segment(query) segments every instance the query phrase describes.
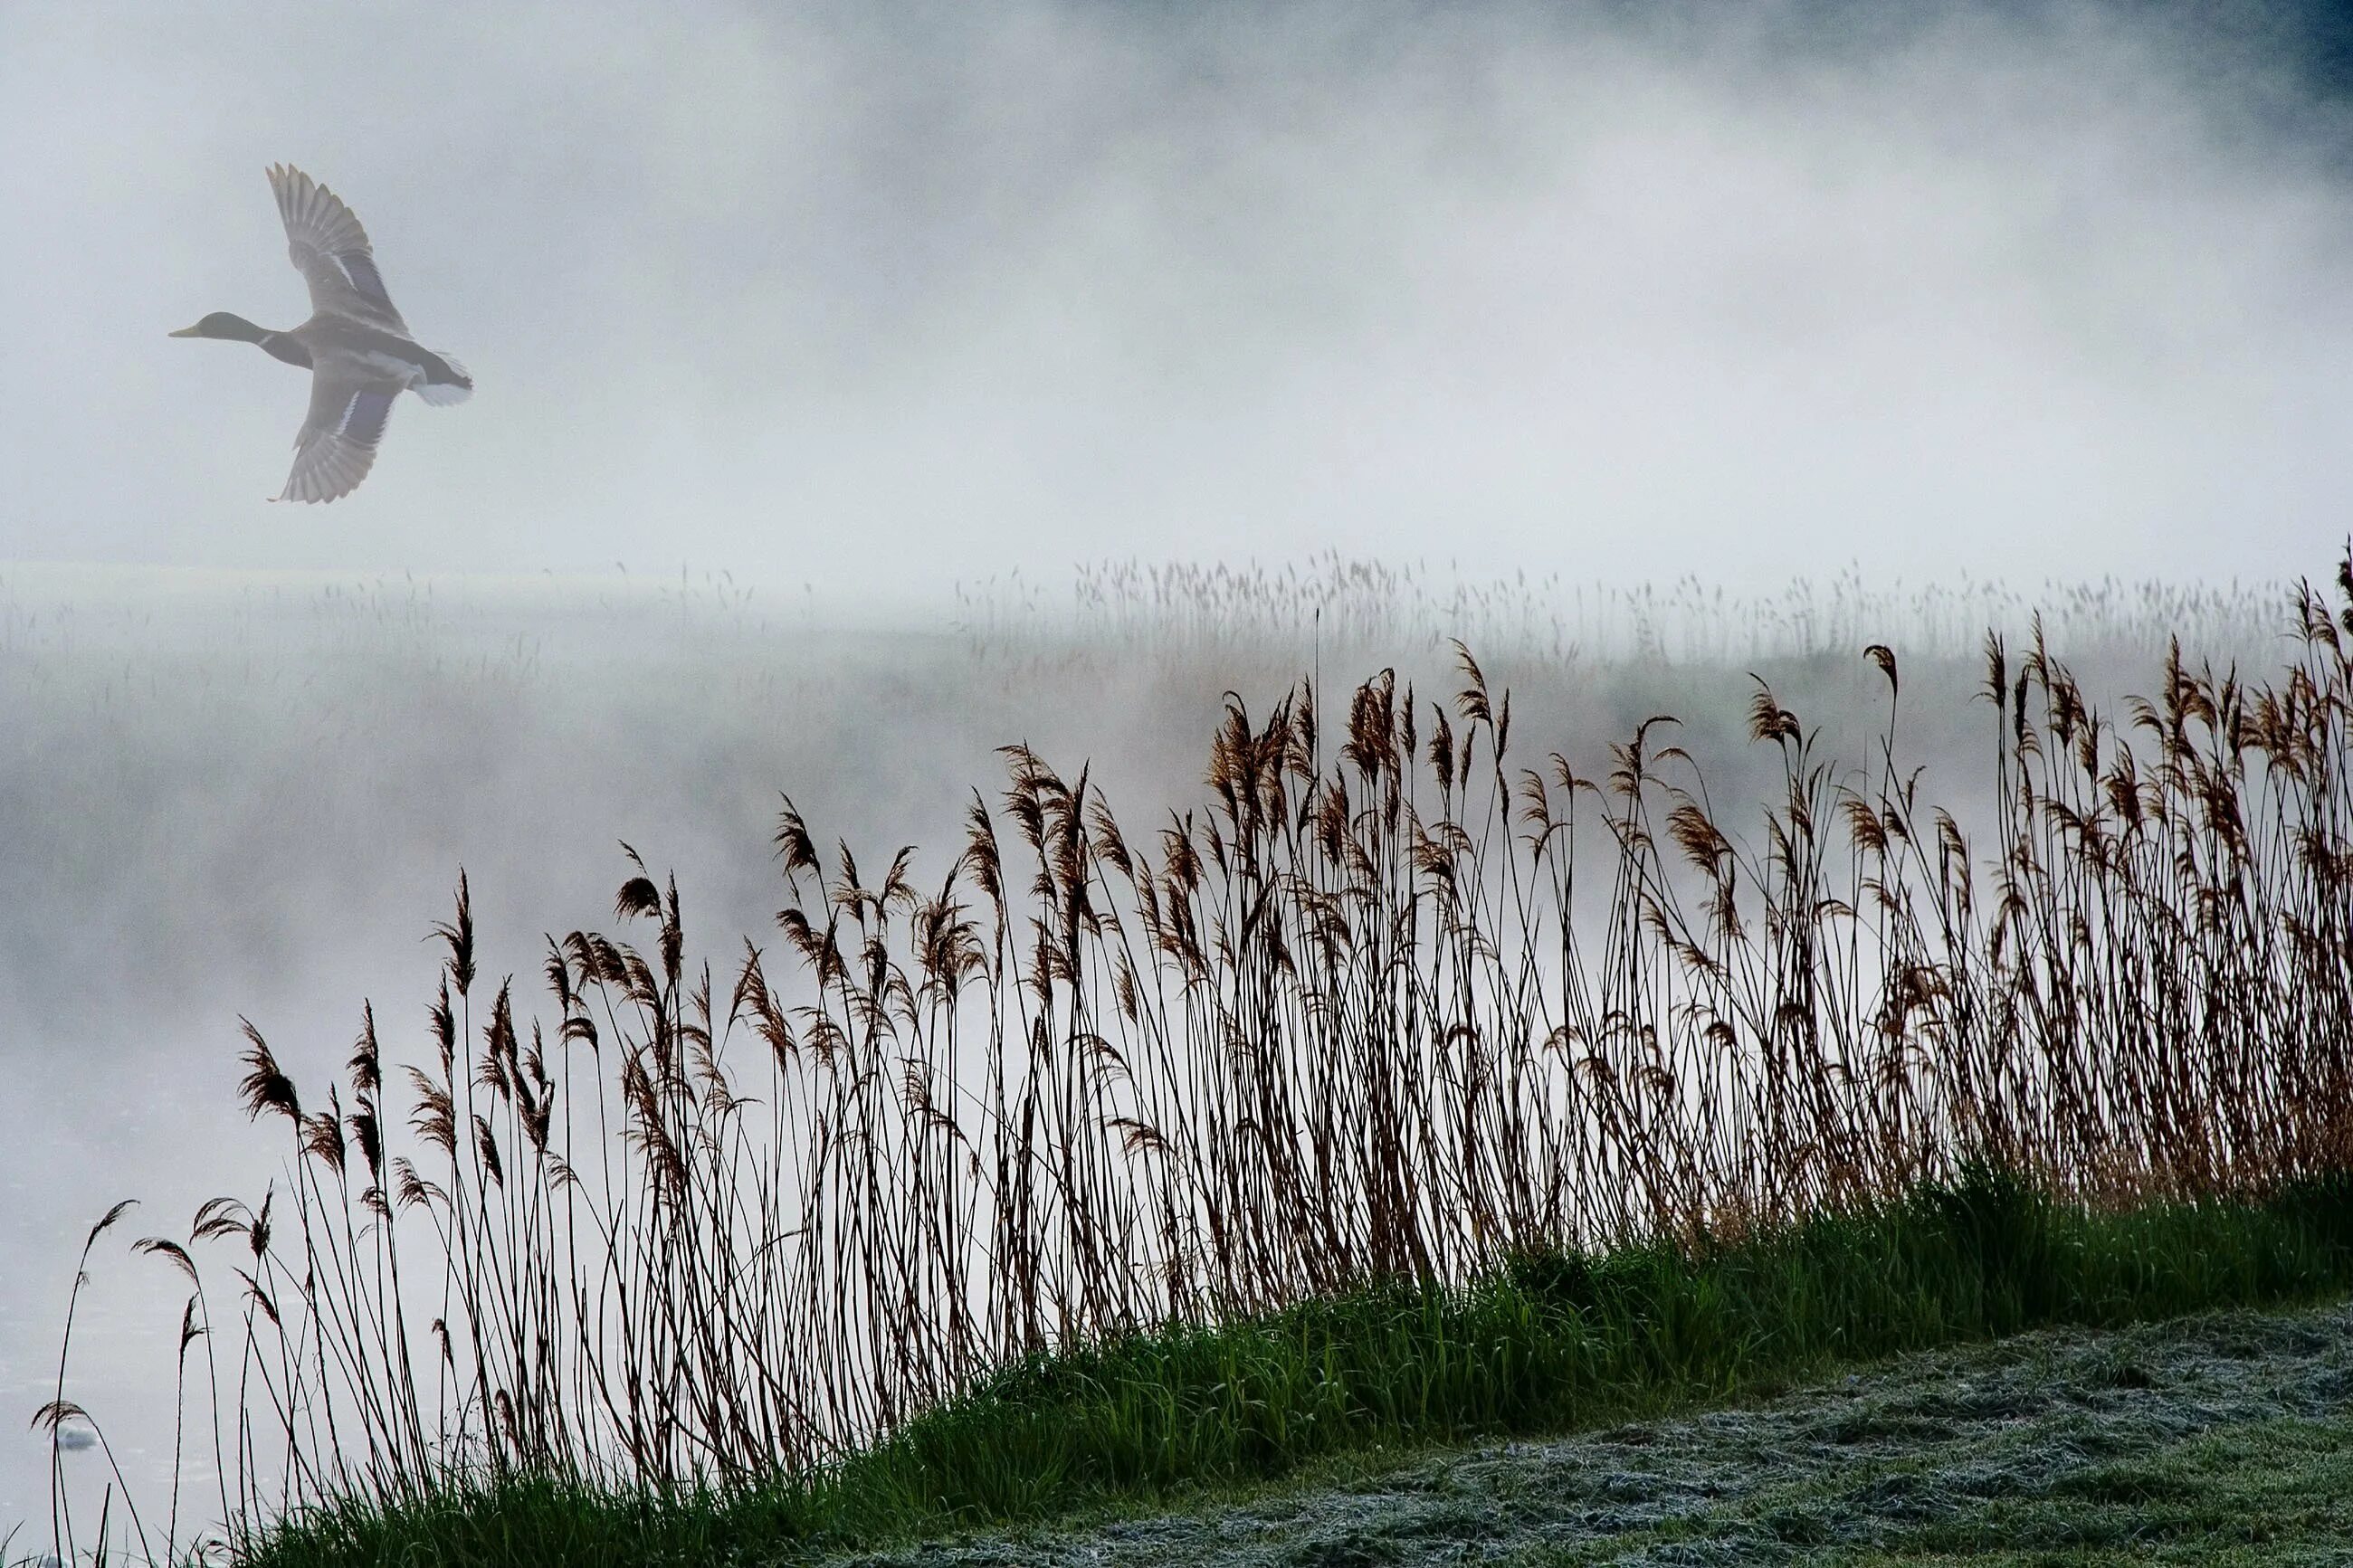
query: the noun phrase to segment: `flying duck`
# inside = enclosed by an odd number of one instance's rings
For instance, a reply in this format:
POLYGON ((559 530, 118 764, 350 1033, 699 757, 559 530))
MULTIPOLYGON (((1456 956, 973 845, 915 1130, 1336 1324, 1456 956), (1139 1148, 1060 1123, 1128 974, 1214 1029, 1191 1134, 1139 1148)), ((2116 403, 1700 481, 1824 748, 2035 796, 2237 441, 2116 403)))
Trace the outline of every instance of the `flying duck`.
POLYGON ((228 312, 215 312, 169 336, 251 342, 280 361, 311 369, 313 382, 307 416, 295 441, 296 458, 280 500, 328 503, 354 490, 370 470, 395 396, 409 389, 431 405, 455 404, 471 395, 473 379, 457 361, 417 342, 386 292, 364 228, 344 203, 306 174, 289 165, 274 165, 267 171, 287 234, 292 263, 308 285, 314 313, 301 325, 282 331, 264 329, 228 312))

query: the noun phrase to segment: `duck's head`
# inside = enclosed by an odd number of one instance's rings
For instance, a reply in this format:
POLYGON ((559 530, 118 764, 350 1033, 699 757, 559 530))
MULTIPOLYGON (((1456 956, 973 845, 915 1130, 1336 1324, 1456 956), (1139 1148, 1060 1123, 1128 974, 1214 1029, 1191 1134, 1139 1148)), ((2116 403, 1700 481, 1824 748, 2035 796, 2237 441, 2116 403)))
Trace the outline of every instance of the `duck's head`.
POLYGON ((168 336, 175 338, 200 338, 259 342, 269 334, 263 329, 232 313, 216 311, 206 315, 192 326, 170 332, 168 336))

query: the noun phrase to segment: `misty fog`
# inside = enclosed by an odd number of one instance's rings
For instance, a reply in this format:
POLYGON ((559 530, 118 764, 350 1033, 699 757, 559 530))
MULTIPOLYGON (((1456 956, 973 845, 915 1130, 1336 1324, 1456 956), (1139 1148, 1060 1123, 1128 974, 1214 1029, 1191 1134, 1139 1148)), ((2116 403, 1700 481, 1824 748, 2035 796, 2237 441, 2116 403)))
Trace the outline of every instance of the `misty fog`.
MULTIPOLYGON (((609 923, 625 840, 681 881, 691 939, 717 962, 767 935, 779 792, 865 858, 915 843, 936 878, 1008 741, 1094 774, 1138 821, 1198 798, 1203 745, 1229 687, 1259 710, 1320 666, 1327 698, 1388 663, 1444 697, 1458 630, 1519 693, 1528 744, 1599 764, 1624 727, 1670 707, 1738 786, 1748 668, 1841 738, 1868 737, 1883 700, 1845 620, 1791 651, 1746 629, 1792 578, 1875 584, 1906 664, 1910 744, 1957 805, 1979 786, 1972 606, 2021 631, 2025 606, 2080 579, 2203 585, 2213 652, 2263 658, 2286 579, 2325 572, 2346 529, 2337 468, 2353 399, 2353 209, 2344 112, 2276 37, 2141 7, 1994 5, 1891 23, 1864 8, 1130 5, 495 8, 425 23, 397 9, 0 7, 0 1528, 46 1511, 47 1445, 20 1421, 47 1394, 74 1246, 113 1198, 146 1199, 132 1233, 182 1230, 195 1200, 266 1181, 275 1154, 232 1099, 240 1015, 301 1073, 335 1066, 372 997, 396 1056, 413 1048, 458 868, 471 876, 490 971, 533 976, 545 933, 609 923), (287 326, 308 311, 260 170, 292 160, 350 201, 417 337, 464 358, 480 390, 464 408, 399 407, 367 484, 333 508, 276 507, 304 378, 244 346, 164 339, 212 309, 287 326), (1094 613, 1071 587, 1082 562, 1299 563, 1318 555, 1420 564, 1344 628, 1285 611, 1239 637, 1094 613), (1659 619, 1701 658, 1580 618, 1577 595, 1694 579, 1659 619), (2010 598, 1948 598, 1933 626, 1906 606, 1962 583, 2010 584, 2010 598)), ((158 1462, 152 1396, 174 1325, 151 1273, 103 1265, 79 1389, 144 1475, 158 1462)), ((2147 624, 2103 645, 2096 624, 2156 602, 2121 587, 2075 625, 2107 690, 2134 685, 2159 646, 2147 624)))
POLYGON ((11 8, 0 41, 0 197, 20 220, 0 244, 0 292, 12 305, 0 556, 439 572, 731 568, 738 578, 909 603, 1016 562, 1057 568, 1078 557, 1290 558, 1321 547, 1614 578, 1777 576, 1852 557, 1878 574, 2283 575, 2337 517, 2327 453, 2346 409, 2353 314, 2335 109, 2298 105, 2258 51, 2145 10, 2025 6, 1862 26, 1875 9, 1296 6, 1280 12, 1106 5, 496 9, 423 26, 398 10, 11 8), (289 325, 303 312, 260 170, 297 161, 354 205, 411 324, 479 370, 482 395, 459 412, 401 407, 370 485, 329 514, 265 508, 302 403, 298 375, 246 349, 161 340, 208 309, 289 325))

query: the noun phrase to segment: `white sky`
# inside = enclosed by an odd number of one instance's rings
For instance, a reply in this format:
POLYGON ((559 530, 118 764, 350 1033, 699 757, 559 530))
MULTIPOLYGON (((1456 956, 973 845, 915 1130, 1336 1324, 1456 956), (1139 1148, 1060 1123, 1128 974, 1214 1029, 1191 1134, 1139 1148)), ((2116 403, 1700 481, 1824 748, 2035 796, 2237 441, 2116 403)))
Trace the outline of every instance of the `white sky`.
POLYGON ((2342 464, 2353 400, 2353 193, 2318 155, 2244 112, 2252 84, 2208 55, 2080 13, 2002 24, 1960 14, 1910 38, 1833 54, 1718 25, 1633 32, 1576 9, 1059 5, 410 7, 0 5, 0 558, 429 573, 712 569, 838 596, 933 601, 955 581, 1108 557, 1282 560, 1321 550, 1606 578, 1781 579, 1857 562, 1873 576, 2272 576, 2326 572, 2345 529, 2342 464), (169 342, 164 333, 216 308, 284 326, 306 314, 261 169, 294 161, 353 203, 419 337, 467 362, 480 392, 454 411, 403 401, 366 487, 332 509, 271 506, 305 401, 303 376, 242 344, 169 342))

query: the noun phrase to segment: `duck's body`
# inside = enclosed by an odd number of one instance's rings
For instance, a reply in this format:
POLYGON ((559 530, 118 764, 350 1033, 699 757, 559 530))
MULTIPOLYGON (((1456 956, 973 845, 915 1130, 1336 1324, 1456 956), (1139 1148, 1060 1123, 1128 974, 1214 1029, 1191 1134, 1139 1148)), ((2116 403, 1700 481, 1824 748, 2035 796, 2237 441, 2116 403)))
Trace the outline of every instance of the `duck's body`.
POLYGON ((309 286, 314 314, 297 328, 267 330, 222 311, 171 335, 251 342, 283 363, 309 368, 313 376, 310 410, 296 441, 297 458, 280 500, 329 502, 354 489, 370 469, 394 397, 409 389, 432 405, 459 402, 470 395, 473 382, 462 364, 416 342, 386 293, 364 230, 347 206, 331 192, 291 166, 273 166, 269 174, 289 238, 290 258, 309 286))

